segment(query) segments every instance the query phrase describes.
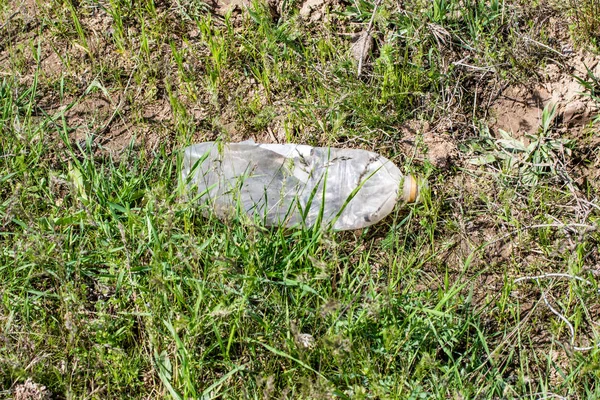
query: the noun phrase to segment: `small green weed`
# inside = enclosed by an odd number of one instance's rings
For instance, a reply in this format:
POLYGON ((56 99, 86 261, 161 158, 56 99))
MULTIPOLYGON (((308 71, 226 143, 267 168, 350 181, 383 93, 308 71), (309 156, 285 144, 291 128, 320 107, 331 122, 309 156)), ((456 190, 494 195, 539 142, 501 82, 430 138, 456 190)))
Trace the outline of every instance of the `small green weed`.
POLYGON ((570 0, 568 3, 568 12, 573 22, 573 29, 575 37, 584 43, 591 43, 594 47, 598 48, 600 36, 600 0, 570 0))
MULTIPOLYGON (((583 94, 591 99, 595 102, 596 106, 600 106, 600 78, 596 77, 592 71, 586 66, 587 79, 581 78, 576 76, 574 77, 580 84, 584 89, 583 94)), ((592 123, 596 123, 600 122, 600 114, 593 119, 592 123)))
POLYGON ((484 155, 479 156, 470 160, 470 164, 479 165, 498 163, 504 176, 511 180, 515 180, 527 186, 536 186, 544 176, 559 176, 559 166, 564 164, 565 160, 570 157, 575 143, 571 139, 559 138, 552 138, 551 133, 552 122, 556 114, 556 105, 548 103, 544 108, 541 120, 541 127, 536 135, 527 134, 521 139, 514 138, 510 133, 500 129, 499 133, 503 138, 495 140, 486 138, 486 143, 491 146, 484 155))

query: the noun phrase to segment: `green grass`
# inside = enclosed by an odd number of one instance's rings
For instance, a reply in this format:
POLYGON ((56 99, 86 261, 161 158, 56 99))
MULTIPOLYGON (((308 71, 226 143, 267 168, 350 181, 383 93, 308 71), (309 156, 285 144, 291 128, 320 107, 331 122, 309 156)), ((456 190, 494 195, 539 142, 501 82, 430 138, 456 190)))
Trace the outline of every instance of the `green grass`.
MULTIPOLYGON (((574 325, 576 346, 598 345, 598 261, 598 183, 571 179, 578 165, 593 165, 595 153, 573 139, 572 153, 562 153, 549 115, 527 158, 508 164, 501 143, 486 135, 483 110, 473 106, 477 87, 497 79, 524 80, 545 62, 548 54, 519 46, 524 33, 543 41, 533 16, 544 7, 515 2, 408 1, 401 13, 394 2, 349 2, 328 13, 325 22, 311 23, 300 20, 297 2, 284 3, 278 17, 261 3, 240 16, 214 17, 198 1, 53 1, 32 17, 23 9, 6 24, 0 46, 0 124, 0 395, 12 397, 16 386, 31 378, 58 398, 491 398, 594 398, 600 396, 600 350, 573 351, 568 325, 546 307, 541 293, 574 325), (263 228, 239 215, 228 221, 219 220, 187 198, 179 178, 183 148, 191 143, 216 139, 268 138, 268 130, 283 141, 368 148, 392 158, 403 170, 428 177, 432 191, 421 204, 400 208, 379 225, 357 232, 263 228), (463 122, 447 130, 461 152, 451 168, 443 170, 403 150, 401 128, 408 120, 423 119, 434 125, 447 116, 463 122), (359 78, 350 51, 349 34, 369 23, 373 11, 376 46, 359 78), (582 277, 587 281, 553 278, 514 283, 515 278, 555 272, 582 277), (111 105, 105 117, 95 105, 100 99, 111 105), (489 155, 479 168, 466 161, 489 155), (53 53, 59 67, 47 67, 53 53), (492 72, 459 66, 457 61, 492 72)), ((12 3, 0 0, 0 20, 13 14, 12 3)))

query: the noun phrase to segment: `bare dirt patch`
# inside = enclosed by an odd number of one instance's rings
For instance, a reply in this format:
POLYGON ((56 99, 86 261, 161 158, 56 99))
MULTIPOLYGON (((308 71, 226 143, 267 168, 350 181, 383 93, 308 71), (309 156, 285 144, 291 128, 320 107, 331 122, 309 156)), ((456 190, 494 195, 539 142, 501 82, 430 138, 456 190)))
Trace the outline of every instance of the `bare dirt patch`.
POLYGON ((449 168, 453 163, 458 155, 458 151, 454 140, 447 131, 445 126, 442 122, 432 127, 428 122, 416 120, 408 120, 400 129, 400 133, 402 138, 399 144, 402 152, 408 157, 421 162, 427 159, 435 168, 445 169, 449 168))
POLYGON ((303 19, 313 21, 318 21, 323 17, 324 9, 326 5, 326 0, 306 0, 303 4, 300 10, 300 15, 303 19))
POLYGON ((549 65, 540 73, 541 81, 510 86, 505 89, 491 107, 490 111, 490 126, 494 132, 501 129, 519 137, 526 133, 532 133, 539 128, 544 107, 550 103, 557 105, 557 121, 560 127, 575 129, 576 133, 586 127, 599 112, 592 99, 584 95, 585 89, 575 77, 587 80, 587 66, 595 76, 600 76, 600 57, 582 52, 577 54, 567 59, 561 67, 554 63, 549 65))

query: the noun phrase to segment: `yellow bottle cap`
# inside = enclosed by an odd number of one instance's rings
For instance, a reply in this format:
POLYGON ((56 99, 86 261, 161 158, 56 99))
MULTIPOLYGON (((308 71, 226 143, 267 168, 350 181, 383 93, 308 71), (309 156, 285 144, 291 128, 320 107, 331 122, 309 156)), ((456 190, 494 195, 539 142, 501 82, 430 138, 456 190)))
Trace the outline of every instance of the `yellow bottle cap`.
POLYGON ((403 187, 402 200, 408 203, 414 203, 418 201, 420 192, 419 187, 419 183, 417 179, 411 175, 407 175, 404 179, 403 187))

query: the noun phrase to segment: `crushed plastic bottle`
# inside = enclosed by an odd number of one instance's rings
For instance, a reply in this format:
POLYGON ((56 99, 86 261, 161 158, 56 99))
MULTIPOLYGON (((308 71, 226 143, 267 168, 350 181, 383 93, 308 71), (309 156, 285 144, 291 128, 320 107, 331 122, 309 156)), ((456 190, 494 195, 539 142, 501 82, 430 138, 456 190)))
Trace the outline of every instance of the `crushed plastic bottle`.
POLYGON ((378 222, 391 213, 397 201, 416 202, 419 196, 419 184, 412 175, 404 176, 393 162, 373 152, 355 149, 323 148, 292 144, 256 144, 252 140, 239 143, 207 142, 193 145, 185 149, 182 177, 188 188, 197 190, 201 202, 210 204, 219 218, 228 218, 238 207, 252 217, 259 217, 265 226, 302 226, 311 227, 318 223, 322 226, 330 226, 335 230, 348 230, 364 228, 378 222))

